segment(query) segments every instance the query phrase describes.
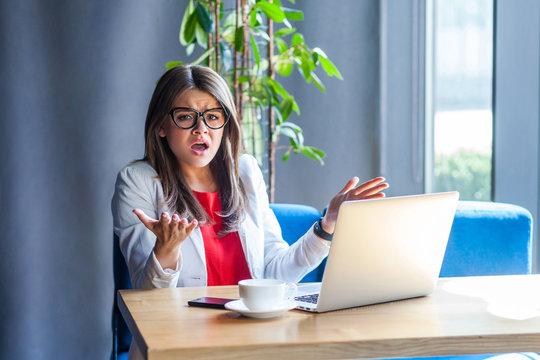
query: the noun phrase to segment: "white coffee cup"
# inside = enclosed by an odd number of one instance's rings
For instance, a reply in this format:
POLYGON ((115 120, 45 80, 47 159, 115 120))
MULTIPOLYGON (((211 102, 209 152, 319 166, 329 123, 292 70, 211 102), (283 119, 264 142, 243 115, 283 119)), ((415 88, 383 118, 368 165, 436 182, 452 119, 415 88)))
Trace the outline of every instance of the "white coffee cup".
POLYGON ((292 299, 296 293, 298 287, 293 283, 287 283, 281 280, 269 279, 247 279, 239 281, 239 294, 241 299, 248 309, 252 311, 266 311, 278 307, 285 302, 292 299))

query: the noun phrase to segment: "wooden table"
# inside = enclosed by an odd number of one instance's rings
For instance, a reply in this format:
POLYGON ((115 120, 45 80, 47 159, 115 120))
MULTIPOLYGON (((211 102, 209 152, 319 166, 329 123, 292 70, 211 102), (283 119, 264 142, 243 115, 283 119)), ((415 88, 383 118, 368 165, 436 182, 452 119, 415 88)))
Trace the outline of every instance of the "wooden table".
POLYGON ((187 301, 202 296, 238 298, 237 286, 138 290, 120 290, 118 296, 119 307, 134 337, 149 359, 211 358, 216 359, 298 359, 408 357, 528 351, 540 352, 540 275, 523 275, 440 279, 436 291, 430 296, 319 314, 315 314, 294 310, 273 319, 252 319, 224 310, 187 307, 187 301))

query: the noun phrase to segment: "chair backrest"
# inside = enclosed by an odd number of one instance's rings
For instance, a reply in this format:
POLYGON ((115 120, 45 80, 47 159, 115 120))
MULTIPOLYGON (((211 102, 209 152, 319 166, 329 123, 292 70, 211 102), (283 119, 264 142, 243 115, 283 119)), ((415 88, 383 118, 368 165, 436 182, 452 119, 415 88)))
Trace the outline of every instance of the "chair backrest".
MULTIPOLYGON (((113 331, 113 349, 112 358, 116 359, 118 354, 127 353, 132 340, 132 336, 117 306, 117 293, 119 289, 131 289, 132 287, 130 276, 123 256, 120 250, 118 237, 114 234, 113 241, 113 262, 114 282, 115 286, 114 293, 114 301, 112 321, 113 331)), ((282 230, 283 237, 287 243, 291 244, 303 235, 314 223, 321 215, 318 210, 310 206, 293 204, 271 204, 270 206, 274 212, 282 230)), ((324 263, 317 268, 305 276, 301 282, 321 281, 324 268, 324 263)))
POLYGON ((530 274, 532 270, 532 217, 529 211, 519 206, 501 203, 472 201, 459 201, 440 275, 441 277, 458 276, 508 275, 513 274, 530 274))
POLYGON ((118 355, 119 354, 128 352, 132 340, 132 336, 118 308, 117 301, 117 294, 119 289, 131 289, 132 287, 130 276, 125 260, 119 246, 119 239, 117 235, 113 233, 113 264, 114 286, 114 296, 112 320, 113 342, 112 359, 116 360, 118 355))
MULTIPOLYGON (((271 208, 274 212, 282 230, 282 235, 285 241, 290 245, 296 241, 321 217, 321 213, 313 207, 307 205, 275 203, 270 205, 271 208)), ((324 260, 322 264, 305 276, 300 282, 317 282, 321 281, 326 260, 324 260)))

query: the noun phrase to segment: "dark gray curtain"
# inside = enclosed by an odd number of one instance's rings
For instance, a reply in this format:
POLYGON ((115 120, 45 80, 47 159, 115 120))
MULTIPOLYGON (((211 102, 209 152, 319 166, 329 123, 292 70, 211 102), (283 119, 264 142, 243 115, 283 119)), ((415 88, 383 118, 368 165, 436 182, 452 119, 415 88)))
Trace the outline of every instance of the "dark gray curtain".
POLYGON ((143 128, 147 104, 156 81, 163 71, 166 60, 181 60, 185 53, 178 44, 178 29, 185 1, 152 0, 94 1, 73 0, 57 1, 23 0, 3 1, 0 6, 0 40, 1 188, 0 199, 2 207, 1 222, 2 257, 0 276, 2 294, 0 307, 1 329, 0 359, 107 359, 111 348, 110 319, 113 295, 112 266, 112 225, 110 204, 116 173, 123 164, 143 155, 143 128))
MULTIPOLYGON (((110 204, 116 173, 124 164, 143 155, 143 128, 147 105, 157 79, 163 73, 166 60, 185 60, 185 53, 178 43, 178 31, 186 0, 51 0, 0 0, 0 164, 1 242, 0 281, 1 359, 108 359, 112 343, 110 325, 113 294, 112 265, 112 224, 110 204)), ((374 161, 373 154, 377 106, 378 40, 378 0, 342 0, 338 2, 322 0, 298 0, 293 7, 305 10, 306 18, 300 28, 311 46, 320 46, 342 70, 344 81, 321 77, 328 87, 327 94, 319 93, 294 75, 286 82, 302 108, 302 116, 297 120, 306 131, 306 144, 320 146, 330 154, 325 167, 299 156, 284 164, 277 163, 276 201, 305 203, 321 207, 342 187, 349 176, 358 175, 363 179, 373 176, 374 161), (345 121, 336 127, 334 118, 345 121), (355 106, 351 116, 351 102, 355 106)))

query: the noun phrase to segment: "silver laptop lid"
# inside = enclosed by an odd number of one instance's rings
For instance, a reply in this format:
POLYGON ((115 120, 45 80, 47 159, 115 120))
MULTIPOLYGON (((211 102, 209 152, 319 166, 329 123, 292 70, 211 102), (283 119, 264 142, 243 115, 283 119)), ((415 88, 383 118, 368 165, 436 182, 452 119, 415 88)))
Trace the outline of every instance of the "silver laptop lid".
POLYGON ((346 202, 341 205, 338 216, 332 245, 326 266, 316 311, 321 312, 396 300, 426 295, 432 292, 436 283, 441 267, 459 196, 458 192, 449 192, 346 202))

